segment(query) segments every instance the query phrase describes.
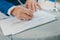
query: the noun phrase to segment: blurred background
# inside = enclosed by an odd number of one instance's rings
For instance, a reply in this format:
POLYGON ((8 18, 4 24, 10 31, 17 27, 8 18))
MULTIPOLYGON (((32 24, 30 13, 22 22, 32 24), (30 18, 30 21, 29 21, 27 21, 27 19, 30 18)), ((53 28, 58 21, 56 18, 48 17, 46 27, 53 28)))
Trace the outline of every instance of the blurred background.
POLYGON ((42 9, 52 11, 54 11, 52 10, 57 8, 57 11, 60 11, 60 0, 41 0, 37 1, 39 2, 42 8, 42 9))

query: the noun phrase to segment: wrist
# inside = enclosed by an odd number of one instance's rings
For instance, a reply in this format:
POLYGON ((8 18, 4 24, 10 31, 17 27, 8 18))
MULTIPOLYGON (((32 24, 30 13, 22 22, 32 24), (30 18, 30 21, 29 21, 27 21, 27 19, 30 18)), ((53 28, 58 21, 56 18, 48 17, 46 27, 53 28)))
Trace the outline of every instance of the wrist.
POLYGON ((7 14, 11 16, 11 14, 12 10, 17 6, 13 6, 9 8, 7 14))
POLYGON ((13 15, 14 11, 16 7, 11 11, 10 15, 13 15))
POLYGON ((11 15, 15 16, 15 14, 16 16, 19 11, 21 12, 21 7, 17 6, 11 11, 11 15))
POLYGON ((15 7, 11 12, 11 13, 9 14, 14 15, 16 10, 17 10, 17 7, 15 7))

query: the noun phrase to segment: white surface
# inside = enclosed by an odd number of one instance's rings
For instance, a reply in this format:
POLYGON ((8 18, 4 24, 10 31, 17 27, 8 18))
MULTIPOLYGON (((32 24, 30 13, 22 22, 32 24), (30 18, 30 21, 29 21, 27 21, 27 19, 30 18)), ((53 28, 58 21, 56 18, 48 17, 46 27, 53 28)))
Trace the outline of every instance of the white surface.
POLYGON ((0 20, 7 18, 8 17, 1 12, 0 13, 0 20))
POLYGON ((0 21, 0 23, 2 30, 5 36, 6 35, 15 34, 23 31, 30 28, 35 27, 39 25, 43 24, 56 19, 55 16, 56 18, 56 16, 44 11, 41 10, 34 13, 34 18, 33 19, 29 21, 25 21, 17 20, 16 18, 12 17, 5 20, 0 21))

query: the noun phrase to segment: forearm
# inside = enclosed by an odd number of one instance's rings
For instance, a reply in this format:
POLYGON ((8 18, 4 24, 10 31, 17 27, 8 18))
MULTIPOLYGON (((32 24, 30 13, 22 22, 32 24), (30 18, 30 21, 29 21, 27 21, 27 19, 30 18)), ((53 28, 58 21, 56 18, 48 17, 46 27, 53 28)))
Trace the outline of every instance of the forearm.
POLYGON ((8 1, 0 0, 0 11, 2 11, 5 15, 9 15, 7 13, 9 9, 10 8, 15 5, 12 4, 7 2, 8 1))

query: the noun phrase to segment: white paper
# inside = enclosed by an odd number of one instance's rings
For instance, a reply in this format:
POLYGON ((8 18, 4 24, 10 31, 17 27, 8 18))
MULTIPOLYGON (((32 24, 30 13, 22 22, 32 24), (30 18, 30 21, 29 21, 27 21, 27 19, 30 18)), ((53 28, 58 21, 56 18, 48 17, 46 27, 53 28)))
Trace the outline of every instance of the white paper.
POLYGON ((0 24, 4 35, 6 35, 15 34, 23 31, 27 29, 29 29, 35 27, 39 25, 41 25, 45 23, 49 22, 56 19, 55 16, 56 18, 56 16, 44 11, 40 10, 34 13, 34 18, 32 20, 28 21, 23 21, 19 20, 14 17, 11 17, 7 19, 3 20, 0 21, 0 24))

